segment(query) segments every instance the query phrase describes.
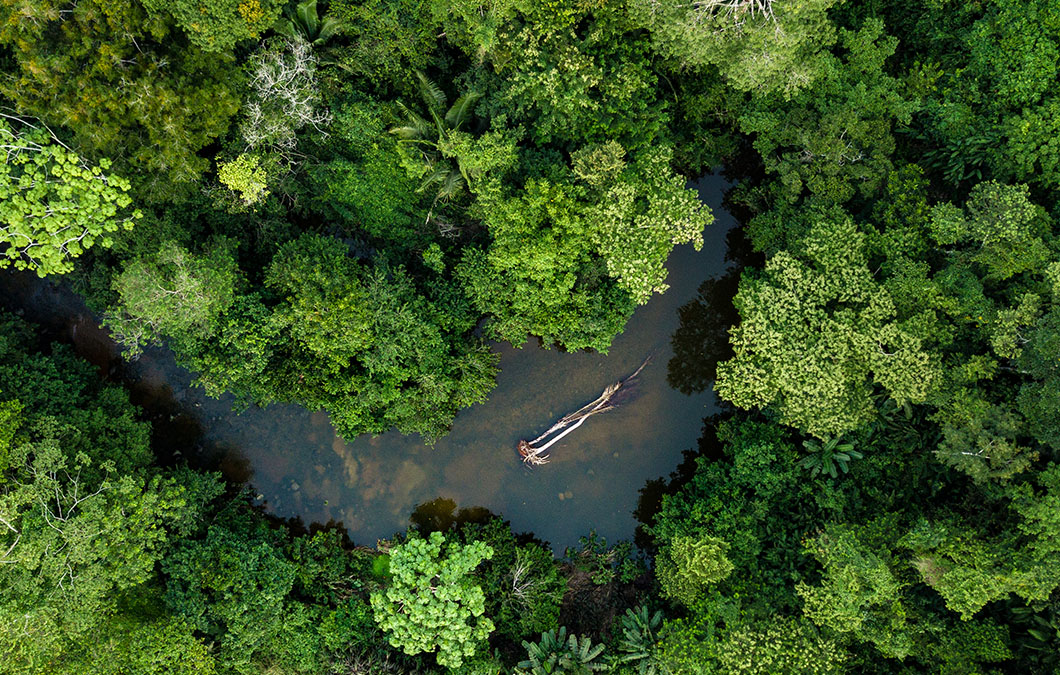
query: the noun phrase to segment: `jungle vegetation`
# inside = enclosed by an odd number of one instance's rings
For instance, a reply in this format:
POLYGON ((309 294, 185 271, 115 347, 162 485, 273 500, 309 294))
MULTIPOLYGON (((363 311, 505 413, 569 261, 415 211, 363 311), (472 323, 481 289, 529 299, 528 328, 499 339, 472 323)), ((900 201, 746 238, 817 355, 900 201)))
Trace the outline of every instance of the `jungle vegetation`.
POLYGON ((1054 0, 308 0, 0 0, 0 265, 63 280, 84 297, 129 356, 164 343, 210 394, 232 393, 245 405, 291 402, 326 412, 344 437, 395 429, 431 440, 445 435, 458 411, 489 396, 498 366, 487 340, 605 352, 636 308, 667 288, 664 262, 677 244, 700 245, 713 216, 686 183, 715 169, 737 181, 727 203, 742 222, 735 274, 709 282, 682 312, 669 379, 683 392, 715 390, 726 405, 656 507, 647 509, 637 547, 588 535, 563 556, 497 518, 453 517, 416 524, 373 549, 355 545, 341 531, 276 521, 255 508, 246 489, 157 452, 151 421, 123 388, 16 314, 0 313, 0 672, 61 674, 458 673, 699 675, 713 673, 1060 673, 1060 2, 1054 0))

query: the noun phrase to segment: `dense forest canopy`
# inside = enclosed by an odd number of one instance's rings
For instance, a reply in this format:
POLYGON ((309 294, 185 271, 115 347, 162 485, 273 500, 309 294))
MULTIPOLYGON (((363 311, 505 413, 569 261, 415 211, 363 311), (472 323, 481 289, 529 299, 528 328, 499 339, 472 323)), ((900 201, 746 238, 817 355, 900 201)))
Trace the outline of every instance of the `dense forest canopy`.
POLYGON ((715 389, 727 412, 706 422, 701 446, 646 517, 638 548, 588 535, 562 558, 498 518, 449 505, 446 517, 423 518, 373 549, 354 546, 339 529, 277 522, 254 507, 246 489, 157 453, 150 419, 122 389, 19 315, 0 313, 0 673, 639 673, 1060 673, 1060 0, 330 0, 0 0, 0 265, 63 281, 83 296, 131 359, 150 345, 166 345, 212 396, 231 392, 243 406, 290 402, 326 412, 344 438, 396 429, 431 441, 447 433, 459 411, 490 396, 499 362, 488 341, 605 352, 637 308, 667 289, 666 259, 678 244, 700 245, 713 217, 687 182, 720 167, 737 182, 726 202, 744 224, 730 252, 738 271, 707 283, 682 312, 669 379, 683 393, 715 389))

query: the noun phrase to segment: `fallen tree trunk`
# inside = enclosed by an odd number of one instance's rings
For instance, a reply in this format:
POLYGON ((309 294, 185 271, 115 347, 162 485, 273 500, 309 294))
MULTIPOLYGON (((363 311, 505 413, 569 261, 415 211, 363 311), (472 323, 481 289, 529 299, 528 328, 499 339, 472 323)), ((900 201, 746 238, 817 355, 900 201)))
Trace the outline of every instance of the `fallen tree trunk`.
POLYGON ((610 410, 615 407, 613 400, 615 394, 634 379, 651 360, 650 355, 632 374, 617 383, 608 386, 598 398, 582 407, 564 416, 540 436, 531 441, 521 440, 517 445, 517 449, 524 462, 530 465, 541 465, 549 462, 547 451, 552 446, 582 425, 590 416, 610 410), (552 434, 557 434, 552 439, 545 442, 552 434))

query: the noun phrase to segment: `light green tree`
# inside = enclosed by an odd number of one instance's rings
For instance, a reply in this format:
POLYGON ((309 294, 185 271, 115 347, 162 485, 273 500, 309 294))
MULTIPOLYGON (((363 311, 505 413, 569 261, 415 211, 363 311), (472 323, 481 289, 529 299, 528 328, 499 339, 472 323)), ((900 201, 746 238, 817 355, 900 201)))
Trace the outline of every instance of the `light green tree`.
POLYGON ((864 238, 848 216, 816 222, 801 243, 799 257, 785 250, 770 258, 760 276, 744 280, 734 302, 741 315, 741 323, 730 331, 735 357, 718 365, 717 393, 745 408, 773 406, 784 422, 822 438, 853 430, 871 419, 874 407, 871 397, 875 386, 881 386, 896 402, 923 402, 942 379, 938 359, 924 348, 926 320, 917 316, 901 321, 893 299, 870 272, 864 252, 864 238))
POLYGON ((858 31, 841 30, 841 44, 846 53, 842 59, 828 53, 816 82, 790 98, 780 94, 755 96, 739 117, 740 131, 752 136, 767 170, 776 173, 784 196, 794 203, 805 189, 822 198, 842 203, 859 193, 865 196, 873 195, 892 168, 890 157, 896 148, 892 130, 896 120, 907 124, 918 103, 906 99, 900 81, 886 74, 884 64, 897 48, 897 39, 884 34, 882 21, 870 20, 858 31))
POLYGON ((823 637, 806 622, 793 619, 778 618, 763 625, 754 624, 738 628, 728 633, 718 649, 720 672, 753 675, 834 675, 846 672, 845 663, 849 657, 843 648, 834 641, 823 637))
POLYGON ((674 246, 691 242, 698 251, 703 245, 703 229, 713 221, 712 213, 671 169, 672 149, 668 147, 654 148, 645 152, 639 160, 628 166, 621 159, 621 146, 610 140, 603 150, 589 146, 573 156, 574 170, 592 186, 589 197, 590 205, 585 216, 593 244, 605 262, 608 274, 639 304, 645 304, 653 294, 667 291, 665 263, 674 246), (606 170, 591 172, 589 167, 594 165, 606 170), (592 160, 607 158, 602 167, 592 160))
POLYGON ((97 462, 81 451, 70 457, 63 443, 77 433, 54 417, 39 418, 25 430, 27 438, 11 451, 11 479, 0 485, 0 650, 12 672, 48 672, 32 665, 46 663, 70 647, 75 650, 94 633, 102 618, 117 610, 119 597, 148 581, 166 548, 169 528, 187 515, 187 491, 171 479, 116 474, 113 460, 97 462))
POLYGON ((1027 602, 1044 602, 1060 584, 1060 466, 1050 464, 1034 479, 1000 493, 1005 497, 990 504, 990 509, 1009 514, 1005 528, 995 533, 984 532, 977 523, 967 523, 956 514, 943 514, 932 520, 922 519, 900 542, 915 553, 914 563, 924 582, 938 592, 948 608, 968 620, 989 603, 1015 595, 1027 602))
POLYGON ((428 539, 412 539, 390 551, 390 584, 386 589, 372 593, 370 599, 376 622, 386 634, 390 643, 410 655, 437 650, 437 662, 444 667, 458 667, 478 649, 479 645, 494 629, 493 621, 483 615, 485 598, 482 590, 470 575, 481 562, 492 557, 493 549, 480 541, 465 545, 450 543, 443 554, 444 535, 435 531, 428 539))
POLYGON ((132 357, 139 354, 145 345, 159 343, 164 337, 173 340, 178 347, 190 345, 202 340, 216 330, 222 316, 234 301, 239 272, 233 257, 231 242, 219 240, 203 253, 196 254, 173 242, 164 242, 156 252, 131 260, 114 280, 113 287, 119 297, 119 303, 106 317, 105 324, 132 357))
POLYGON ((839 633, 853 633, 859 640, 873 643, 886 657, 903 659, 914 650, 915 627, 910 623, 910 611, 903 602, 902 593, 904 585, 892 569, 889 552, 880 546, 870 546, 860 540, 857 532, 836 525, 809 542, 810 550, 823 567, 822 581, 817 585, 800 583, 795 587, 804 604, 803 614, 821 628, 827 627, 839 633))
POLYGON ((663 590, 664 595, 688 607, 692 607, 711 585, 723 580, 733 571, 734 567, 726 555, 729 548, 728 543, 718 538, 710 536, 693 537, 681 536, 673 539, 657 558, 657 575, 663 590))
POLYGON ((218 180, 237 195, 244 206, 254 206, 267 197, 269 193, 267 185, 268 177, 265 167, 260 165, 260 159, 256 156, 243 153, 228 162, 218 162, 218 180))
POLYGON ((763 93, 780 93, 787 97, 813 83, 822 70, 822 52, 835 42, 835 30, 825 13, 837 0, 808 0, 801 2, 774 2, 770 0, 634 0, 630 5, 633 16, 650 30, 654 48, 682 68, 700 68, 715 66, 730 85, 739 90, 763 93))
POLYGON ((958 262, 967 261, 983 269, 987 280, 1005 280, 1023 272, 1040 269, 1053 256, 1042 236, 1048 234, 1049 226, 1044 209, 1030 201, 1029 190, 1026 185, 1002 185, 992 180, 975 185, 963 209, 948 203, 939 204, 931 210, 930 230, 932 238, 941 245, 954 247, 958 262))
POLYGON ((584 146, 573 154, 571 169, 551 178, 530 178, 520 191, 493 179, 483 179, 474 190, 477 200, 473 208, 488 228, 493 240, 486 251, 469 249, 456 272, 479 308, 494 317, 488 328, 495 337, 520 345, 528 334, 541 337, 546 344, 558 343, 569 349, 591 348, 605 351, 634 307, 667 288, 665 262, 676 244, 689 243, 701 247, 703 230, 714 218, 670 167, 671 151, 668 147, 652 148, 627 162, 625 150, 615 141, 584 146))
POLYGON ((0 120, 0 141, 4 160, 0 167, 0 243, 7 246, 0 254, 0 266, 34 270, 40 276, 67 273, 73 269, 72 260, 97 243, 102 248, 111 247, 113 232, 132 229, 141 212, 130 208, 129 181, 108 172, 112 164, 105 158, 95 166, 81 158, 51 134, 43 124, 9 118, 0 120))

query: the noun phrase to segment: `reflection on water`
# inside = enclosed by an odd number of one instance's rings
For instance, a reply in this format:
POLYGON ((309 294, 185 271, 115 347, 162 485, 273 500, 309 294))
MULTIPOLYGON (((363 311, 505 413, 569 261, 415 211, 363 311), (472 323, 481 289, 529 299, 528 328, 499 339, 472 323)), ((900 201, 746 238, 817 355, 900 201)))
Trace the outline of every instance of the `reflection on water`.
POLYGON ((457 503, 451 499, 440 497, 416 506, 409 518, 409 522, 415 529, 424 534, 437 531, 444 532, 472 523, 484 524, 497 516, 487 509, 477 506, 457 509, 457 503))
POLYGON ((727 330, 738 320, 738 314, 731 301, 736 292, 739 280, 739 270, 735 268, 718 279, 708 279, 701 284, 696 298, 678 309, 680 324, 671 339, 673 354, 667 365, 667 379, 670 386, 685 394, 699 393, 707 390, 715 378, 717 363, 733 355, 727 330))
MULTIPOLYGON (((502 343, 493 346, 501 355, 499 381, 488 402, 461 412, 450 434, 430 448, 420 438, 393 432, 376 437, 365 436, 348 443, 336 436, 325 413, 280 404, 233 414, 231 397, 215 401, 189 385, 191 376, 175 366, 167 350, 151 350, 125 371, 143 391, 162 391, 201 427, 201 447, 213 465, 229 471, 232 479, 247 480, 268 510, 282 517, 299 517, 305 522, 341 522, 357 544, 368 544, 405 528, 418 504, 413 524, 429 529, 491 511, 511 521, 514 531, 532 531, 560 551, 593 528, 610 541, 633 536, 639 490, 649 478, 668 474, 681 462, 683 450, 696 446, 704 417, 716 412, 712 393, 699 386, 680 386, 688 395, 670 387, 666 369, 673 353, 670 341, 679 324, 678 307, 699 298, 705 315, 728 306, 727 296, 711 304, 713 294, 731 294, 730 285, 700 286, 706 280, 726 273, 726 235, 734 222, 721 207, 724 178, 709 176, 699 182, 700 195, 715 212, 716 222, 708 228, 702 252, 685 245, 675 250, 668 262, 670 291, 639 308, 607 356, 540 349, 532 342, 521 350, 502 343), (655 357, 638 378, 634 394, 615 410, 592 418, 550 449, 551 463, 531 470, 520 462, 514 446, 520 438, 534 438, 564 414, 596 398, 602 389, 632 372, 649 354, 655 357), (481 512, 456 511, 456 504, 481 506, 481 512)), ((677 370, 699 371, 713 355, 708 353, 685 359, 677 370)), ((707 332, 717 333, 725 320, 703 316, 707 332)))

